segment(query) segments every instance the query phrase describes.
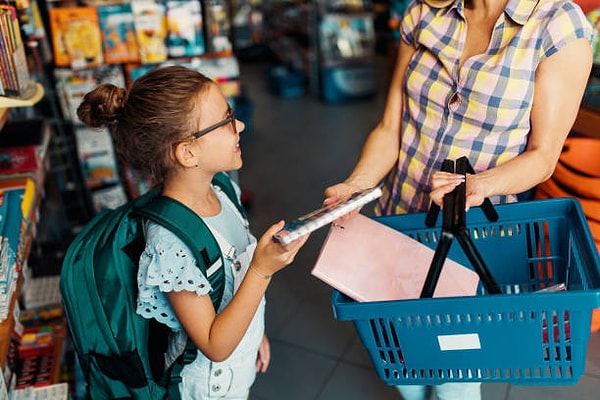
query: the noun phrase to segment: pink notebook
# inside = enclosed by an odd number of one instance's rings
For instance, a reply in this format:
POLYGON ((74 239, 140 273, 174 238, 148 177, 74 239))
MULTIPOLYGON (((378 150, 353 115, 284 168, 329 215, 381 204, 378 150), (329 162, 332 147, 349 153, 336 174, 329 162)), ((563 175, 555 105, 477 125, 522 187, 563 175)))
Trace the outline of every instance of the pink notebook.
MULTIPOLYGON (((404 234, 363 215, 359 214, 339 224, 332 225, 311 273, 324 282, 357 301, 375 301, 415 299, 419 297, 434 254, 433 250, 404 234)), ((479 278, 475 272, 449 259, 446 259, 433 297, 475 296, 479 278)))

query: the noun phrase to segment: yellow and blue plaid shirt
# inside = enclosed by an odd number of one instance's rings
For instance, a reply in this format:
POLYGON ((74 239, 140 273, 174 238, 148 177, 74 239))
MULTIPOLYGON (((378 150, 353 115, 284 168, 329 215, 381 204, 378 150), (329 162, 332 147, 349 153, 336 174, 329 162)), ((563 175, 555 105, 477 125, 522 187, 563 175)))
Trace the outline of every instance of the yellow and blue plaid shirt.
MULTIPOLYGON (((400 27, 401 39, 416 48, 403 83, 404 101, 402 113, 401 143, 397 170, 393 170, 386 180, 384 194, 376 208, 376 214, 392 214, 425 211, 429 208, 430 176, 440 168, 444 159, 455 159, 466 155, 476 172, 486 170, 517 156, 525 150, 530 127, 530 116, 533 100, 536 69, 539 63, 567 44, 579 38, 591 39, 592 29, 581 9, 569 0, 510 0, 495 26, 487 51, 466 60, 460 69, 459 62, 465 42, 467 26, 463 11, 463 0, 457 0, 452 6, 442 9, 431 8, 421 1, 415 0, 407 8, 400 27)), ((496 203, 516 200, 516 196, 497 196, 491 200, 496 203)))

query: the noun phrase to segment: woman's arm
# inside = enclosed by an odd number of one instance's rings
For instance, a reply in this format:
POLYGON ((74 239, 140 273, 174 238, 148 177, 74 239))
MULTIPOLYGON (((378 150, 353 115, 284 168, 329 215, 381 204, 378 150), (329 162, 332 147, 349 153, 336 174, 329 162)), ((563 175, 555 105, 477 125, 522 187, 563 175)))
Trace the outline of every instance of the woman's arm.
MULTIPOLYGON (((592 66, 592 53, 589 39, 576 39, 540 63, 536 72, 534 99, 531 114, 531 128, 526 149, 522 154, 494 168, 467 177, 467 207, 480 205, 486 197, 522 193, 551 177, 560 155, 564 142, 575 120, 592 66)), ((453 190, 457 182, 453 175, 437 172, 432 179, 431 199, 438 204, 442 203, 443 195, 453 190)))
POLYGON ((368 136, 362 149, 358 162, 350 175, 344 182, 328 187, 325 191, 325 204, 329 204, 344 200, 356 191, 372 187, 379 183, 397 162, 398 158, 400 142, 400 133, 403 105, 403 82, 409 62, 415 50, 413 47, 401 41, 394 71, 389 90, 385 109, 381 120, 368 136))

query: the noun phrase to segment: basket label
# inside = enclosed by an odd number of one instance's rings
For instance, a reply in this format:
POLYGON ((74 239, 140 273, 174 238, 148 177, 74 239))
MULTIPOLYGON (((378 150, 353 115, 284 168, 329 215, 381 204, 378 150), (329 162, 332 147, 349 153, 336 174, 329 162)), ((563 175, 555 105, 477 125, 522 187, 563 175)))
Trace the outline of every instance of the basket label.
POLYGON ((464 350, 481 349, 481 345, 480 343, 479 336, 476 332, 471 334, 440 335, 439 334, 438 339, 439 346, 441 351, 464 350))

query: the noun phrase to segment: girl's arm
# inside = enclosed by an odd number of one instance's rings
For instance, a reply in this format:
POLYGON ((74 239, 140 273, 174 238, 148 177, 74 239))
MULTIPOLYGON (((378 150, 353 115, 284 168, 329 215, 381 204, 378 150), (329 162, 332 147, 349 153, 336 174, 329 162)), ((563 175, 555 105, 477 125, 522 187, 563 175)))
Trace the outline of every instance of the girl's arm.
POLYGON ((271 278, 268 277, 291 263, 299 250, 308 239, 308 235, 293 242, 285 247, 272 241, 272 236, 282 228, 284 223, 282 221, 269 228, 257 243, 257 247, 250 265, 253 270, 249 269, 238 290, 234 295, 231 301, 218 316, 208 295, 199 296, 192 292, 184 291, 167 293, 169 301, 182 326, 195 345, 210 359, 214 361, 222 361, 230 355, 242 339, 265 293, 271 278))

